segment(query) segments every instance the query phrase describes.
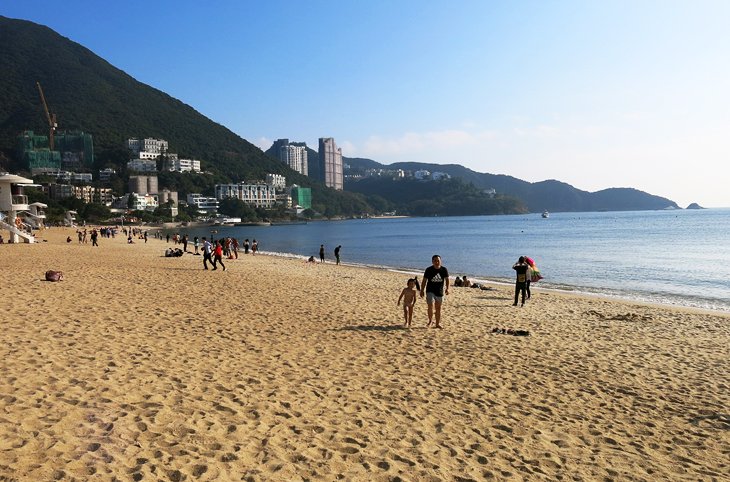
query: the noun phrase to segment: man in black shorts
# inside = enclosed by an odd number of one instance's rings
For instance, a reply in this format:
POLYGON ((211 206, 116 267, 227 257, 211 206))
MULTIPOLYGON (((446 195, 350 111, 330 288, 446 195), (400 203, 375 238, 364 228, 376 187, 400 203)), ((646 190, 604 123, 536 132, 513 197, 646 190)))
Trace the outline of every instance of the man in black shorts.
POLYGON ((529 266, 525 260, 526 257, 520 256, 517 263, 513 264, 513 268, 516 272, 515 293, 513 306, 517 306, 520 292, 522 296, 522 301, 521 306, 524 306, 525 302, 526 292, 529 280, 528 275, 529 266))
POLYGON ((425 270, 421 285, 420 294, 422 299, 424 296, 424 289, 426 293, 426 298, 428 305, 428 322, 427 327, 431 325, 434 319, 435 312, 435 328, 442 328, 440 323, 441 315, 441 307, 444 296, 449 294, 449 278, 448 271, 445 267, 441 265, 441 259, 439 255, 432 256, 432 265, 425 270))

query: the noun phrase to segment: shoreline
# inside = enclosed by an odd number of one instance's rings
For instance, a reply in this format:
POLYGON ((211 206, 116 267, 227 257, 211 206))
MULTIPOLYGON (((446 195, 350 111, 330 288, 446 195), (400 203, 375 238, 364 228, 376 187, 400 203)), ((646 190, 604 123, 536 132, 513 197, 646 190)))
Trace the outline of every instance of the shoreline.
POLYGON ((730 316, 538 290, 523 308, 511 307, 512 286, 493 285, 492 291, 454 287, 443 306, 443 331, 426 327, 426 304, 417 299, 412 328, 403 328, 403 308, 395 304, 408 276, 398 272, 267 255, 225 260, 227 270, 203 271, 202 256, 164 258, 165 240, 99 239, 99 247, 64 242, 71 229, 52 228, 38 245, 1 245, 0 257, 9 281, 0 285, 6 315, 0 318, 0 355, 4 377, 0 381, 0 477, 22 480, 87 479, 258 480, 348 480, 557 479, 568 473, 585 480, 653 480, 719 478, 726 472, 728 394, 724 374, 729 370, 730 316), (55 284, 41 280, 46 269, 64 271, 64 280, 55 284), (529 337, 493 332, 494 327, 526 331, 529 337))
MULTIPOLYGON (((532 283, 531 289, 540 291, 585 297, 632 303, 639 303, 649 306, 684 309, 710 314, 730 315, 730 309, 716 309, 699 306, 658 301, 653 301, 637 291, 635 296, 613 293, 607 288, 597 288, 572 286, 558 287, 550 286, 550 282, 542 282, 538 283, 532 283)), ((351 262, 342 262, 341 265, 357 268, 389 271, 418 277, 419 281, 424 271, 413 268, 397 267, 351 262)), ((491 278, 487 277, 483 278, 475 276, 470 281, 498 287, 514 287, 514 281, 506 279, 491 278)), ((262 251, 258 252, 263 255, 288 259, 299 259, 306 260, 308 256, 292 253, 262 251)), ((462 273, 456 273, 451 276, 458 276, 462 273)), ((335 264, 332 260, 327 264, 335 264)))
MULTIPOLYGON (((651 295, 640 292, 623 293, 609 288, 599 288, 565 285, 551 286, 550 282, 541 281, 540 283, 533 283, 531 288, 542 291, 594 298, 631 303, 638 303, 650 306, 682 309, 711 314, 730 315, 730 308, 714 308, 678 302, 685 299, 691 300, 696 298, 690 296, 684 297, 675 295, 677 302, 652 300, 651 295)), ((422 270, 410 268, 352 262, 342 262, 343 266, 398 272, 418 276, 420 281, 422 270)), ((495 286, 512 287, 514 283, 511 279, 503 279, 492 277, 480 277, 476 275, 470 275, 472 281, 495 286)), ((289 259, 299 259, 306 260, 309 256, 292 253, 264 251, 259 251, 258 254, 289 259)), ((159 231, 164 231, 169 228, 141 225, 131 225, 131 227, 152 233, 159 231)), ((55 227, 52 229, 71 229, 75 230, 80 228, 65 228, 55 227)), ((452 273, 453 278, 463 273, 452 273)), ((328 264, 334 264, 333 260, 328 260, 328 264)), ((200 228, 202 226, 195 226, 190 229, 200 228)), ((95 226, 88 226, 84 228, 90 229, 95 226)), ((165 241, 163 237, 160 241, 165 241)))

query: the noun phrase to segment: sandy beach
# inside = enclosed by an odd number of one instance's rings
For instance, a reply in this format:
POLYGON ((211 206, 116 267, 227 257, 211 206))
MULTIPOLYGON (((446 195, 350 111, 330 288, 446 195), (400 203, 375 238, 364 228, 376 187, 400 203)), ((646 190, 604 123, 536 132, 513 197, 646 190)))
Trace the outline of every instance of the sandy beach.
POLYGON ((72 229, 52 228, 34 245, 0 245, 2 315, 0 319, 0 481, 92 480, 415 481, 528 480, 727 480, 730 473, 730 315, 541 291, 538 284, 525 308, 511 307, 512 287, 496 286, 490 291, 454 287, 444 306, 444 330, 426 329, 426 302, 417 303, 413 329, 402 329, 402 309, 395 305, 407 276, 393 272, 259 255, 226 261, 227 271, 202 271, 202 257, 163 258, 166 242, 154 239, 129 245, 123 236, 99 240, 100 246, 78 245, 72 229), (494 327, 530 330, 529 338, 490 333, 494 327), (63 270, 66 280, 56 283, 41 281, 46 270, 63 270))

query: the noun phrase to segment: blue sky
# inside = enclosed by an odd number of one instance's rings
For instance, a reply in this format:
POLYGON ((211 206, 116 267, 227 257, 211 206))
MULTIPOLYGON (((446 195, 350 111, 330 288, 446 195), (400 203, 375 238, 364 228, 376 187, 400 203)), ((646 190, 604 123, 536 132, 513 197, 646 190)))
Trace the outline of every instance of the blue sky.
POLYGON ((264 149, 281 136, 316 147, 318 137, 334 137, 347 157, 368 157, 384 163, 411 161, 461 164, 477 171, 511 175, 531 182, 555 178, 590 192, 611 187, 632 187, 672 199, 684 207, 692 201, 711 207, 730 207, 730 166, 730 36, 727 32, 730 1, 669 1, 453 1, 265 1, 67 1, 3 0, 0 15, 30 20, 47 26, 86 47, 134 77, 177 98, 264 149))

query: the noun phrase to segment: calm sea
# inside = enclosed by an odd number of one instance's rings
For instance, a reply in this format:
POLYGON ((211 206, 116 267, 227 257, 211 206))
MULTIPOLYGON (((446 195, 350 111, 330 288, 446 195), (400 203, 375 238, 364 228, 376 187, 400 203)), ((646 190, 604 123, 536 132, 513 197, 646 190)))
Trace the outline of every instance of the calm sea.
MULTIPOLYGON (((545 220, 538 214, 520 215, 349 220, 263 227, 217 227, 216 237, 228 236, 258 240, 261 251, 302 256, 318 255, 319 245, 324 243, 328 259, 333 260, 333 248, 342 244, 342 262, 420 272, 429 265, 432 254, 439 254, 452 276, 467 274, 472 279, 509 282, 513 279, 512 265, 521 254, 534 258, 545 279, 537 286, 639 300, 726 311, 730 308, 730 209, 586 213, 555 213, 545 220)), ((191 236, 210 236, 210 228, 179 229, 191 236)))

